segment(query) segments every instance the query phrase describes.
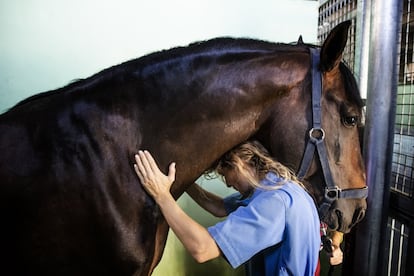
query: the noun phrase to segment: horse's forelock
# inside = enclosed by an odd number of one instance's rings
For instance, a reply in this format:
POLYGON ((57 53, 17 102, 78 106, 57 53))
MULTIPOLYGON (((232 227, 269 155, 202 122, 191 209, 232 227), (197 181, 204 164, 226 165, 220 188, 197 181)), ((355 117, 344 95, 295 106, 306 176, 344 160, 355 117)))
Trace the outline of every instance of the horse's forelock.
POLYGON ((360 93, 356 80, 354 76, 348 67, 345 63, 341 62, 339 66, 339 69, 344 80, 344 84, 346 92, 349 97, 350 101, 354 102, 361 109, 363 108, 365 104, 361 97, 360 93))

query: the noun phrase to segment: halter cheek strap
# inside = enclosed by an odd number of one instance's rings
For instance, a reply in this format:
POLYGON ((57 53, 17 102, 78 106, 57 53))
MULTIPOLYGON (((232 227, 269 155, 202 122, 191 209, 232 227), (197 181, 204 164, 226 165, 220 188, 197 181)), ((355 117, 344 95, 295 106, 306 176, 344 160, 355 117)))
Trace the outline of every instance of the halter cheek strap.
POLYGON ((321 114, 322 110, 321 106, 322 88, 322 77, 321 72, 318 67, 319 66, 320 56, 319 51, 315 48, 310 48, 312 64, 312 118, 313 120, 312 127, 309 131, 309 137, 301 164, 297 174, 299 179, 303 180, 312 162, 316 150, 318 154, 325 181, 326 185, 323 202, 319 205, 319 215, 322 222, 327 214, 333 202, 340 198, 366 198, 368 194, 368 189, 366 186, 362 188, 342 190, 334 183, 328 160, 326 147, 324 142, 325 136, 325 132, 321 124, 321 114))

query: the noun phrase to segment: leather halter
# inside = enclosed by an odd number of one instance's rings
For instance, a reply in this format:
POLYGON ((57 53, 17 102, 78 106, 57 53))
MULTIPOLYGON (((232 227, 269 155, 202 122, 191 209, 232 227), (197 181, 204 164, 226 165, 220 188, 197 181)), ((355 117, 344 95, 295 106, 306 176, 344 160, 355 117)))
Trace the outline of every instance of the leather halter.
POLYGON ((312 162, 316 149, 318 154, 322 169, 326 185, 324 196, 324 198, 318 209, 321 221, 324 220, 333 202, 340 198, 357 198, 359 199, 366 198, 368 194, 368 186, 361 188, 343 190, 335 185, 328 162, 326 146, 324 142, 325 136, 325 132, 321 125, 321 117, 322 75, 319 69, 320 55, 318 48, 310 48, 312 66, 311 70, 312 74, 312 118, 313 120, 312 127, 309 131, 309 137, 300 167, 297 175, 300 180, 303 180, 312 162))

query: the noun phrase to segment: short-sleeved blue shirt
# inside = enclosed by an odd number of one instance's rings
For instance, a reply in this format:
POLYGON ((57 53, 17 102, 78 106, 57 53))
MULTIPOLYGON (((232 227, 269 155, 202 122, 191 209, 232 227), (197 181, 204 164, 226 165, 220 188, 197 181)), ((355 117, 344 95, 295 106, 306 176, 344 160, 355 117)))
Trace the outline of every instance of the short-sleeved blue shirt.
MULTIPOLYGON (((285 182, 280 188, 271 190, 262 188, 256 189, 250 198, 238 201, 238 197, 233 195, 225 199, 225 205, 230 214, 227 219, 207 229, 230 264, 235 268, 246 262, 247 272, 251 275, 267 276, 272 275, 314 275, 318 262, 320 243, 320 224, 318 214, 313 200, 304 189, 294 182, 285 182)), ((268 173, 261 183, 263 185, 278 185, 281 180, 275 173, 268 173)))

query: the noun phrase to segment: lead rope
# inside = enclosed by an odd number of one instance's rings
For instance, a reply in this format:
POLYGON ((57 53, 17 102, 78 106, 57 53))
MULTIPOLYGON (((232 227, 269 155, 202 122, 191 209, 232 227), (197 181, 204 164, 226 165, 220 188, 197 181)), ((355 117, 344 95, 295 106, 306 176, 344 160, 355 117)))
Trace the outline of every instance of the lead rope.
MULTIPOLYGON (((328 227, 326 223, 322 222, 321 221, 320 225, 321 245, 320 250, 324 250, 328 253, 332 253, 333 252, 332 247, 332 239, 327 235, 327 231, 328 227)), ((334 271, 335 266, 333 265, 329 265, 328 276, 332 276, 334 271)))
POLYGON ((326 223, 322 222, 320 224, 321 242, 321 249, 323 249, 329 253, 332 253, 332 240, 327 234, 327 229, 328 227, 326 223))

